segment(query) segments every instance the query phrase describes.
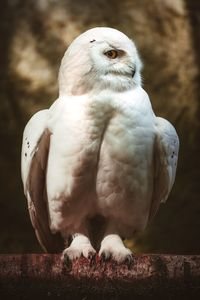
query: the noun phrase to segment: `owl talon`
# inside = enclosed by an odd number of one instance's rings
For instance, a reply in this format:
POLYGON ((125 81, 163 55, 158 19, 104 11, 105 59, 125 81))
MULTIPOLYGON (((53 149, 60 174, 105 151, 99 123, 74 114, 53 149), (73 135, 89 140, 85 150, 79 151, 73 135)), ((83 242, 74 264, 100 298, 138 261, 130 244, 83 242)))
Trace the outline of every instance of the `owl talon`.
POLYGON ((71 263, 72 263, 70 258, 67 253, 63 253, 61 259, 63 264, 65 268, 67 268, 71 267, 71 263))
POLYGON ((127 255, 124 261, 124 262, 128 267, 129 268, 130 268, 133 262, 133 256, 134 255, 131 254, 127 255))
POLYGON ((106 251, 105 251, 103 252, 102 252, 100 256, 101 262, 106 262, 110 261, 111 257, 111 253, 106 251))

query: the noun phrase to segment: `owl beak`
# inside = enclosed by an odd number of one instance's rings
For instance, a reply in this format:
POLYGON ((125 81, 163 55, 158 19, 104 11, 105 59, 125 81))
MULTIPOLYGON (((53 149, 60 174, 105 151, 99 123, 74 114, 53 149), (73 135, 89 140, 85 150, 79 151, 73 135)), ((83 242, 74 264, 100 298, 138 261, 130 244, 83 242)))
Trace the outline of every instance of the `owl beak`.
POLYGON ((132 72, 132 79, 134 77, 135 73, 135 68, 132 72))
POLYGON ((135 71, 135 66, 133 67, 134 66, 129 66, 129 67, 131 70, 131 77, 133 78, 135 74, 136 70, 135 71))

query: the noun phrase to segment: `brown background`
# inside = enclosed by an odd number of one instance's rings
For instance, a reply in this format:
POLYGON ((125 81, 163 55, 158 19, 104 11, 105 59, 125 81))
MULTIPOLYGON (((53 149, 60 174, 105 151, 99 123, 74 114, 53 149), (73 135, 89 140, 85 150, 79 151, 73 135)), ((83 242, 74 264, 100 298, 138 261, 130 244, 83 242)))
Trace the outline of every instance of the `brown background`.
POLYGON ((20 157, 22 133, 25 125, 31 115, 42 108, 48 107, 56 98, 58 93, 57 80, 58 70, 63 53, 71 41, 82 32, 90 28, 98 26, 110 26, 122 31, 134 40, 139 50, 144 64, 143 75, 143 86, 150 96, 153 107, 157 115, 165 117, 175 125, 180 138, 180 156, 177 177, 173 190, 166 204, 162 206, 159 212, 150 226, 133 241, 128 241, 136 252, 191 253, 200 253, 200 117, 200 94, 199 90, 200 74, 200 1, 166 0, 100 0, 95 1, 71 0, 0 0, 0 7, 0 171, 0 253, 41 252, 31 226, 23 193, 20 175, 20 157))

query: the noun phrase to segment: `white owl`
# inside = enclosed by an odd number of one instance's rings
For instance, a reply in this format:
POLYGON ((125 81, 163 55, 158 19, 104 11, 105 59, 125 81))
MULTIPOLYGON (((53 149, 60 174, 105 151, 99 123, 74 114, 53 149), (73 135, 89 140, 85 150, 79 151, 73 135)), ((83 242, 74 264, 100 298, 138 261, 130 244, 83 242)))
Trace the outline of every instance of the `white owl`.
POLYGON ((21 163, 23 184, 32 223, 39 241, 44 250, 48 252, 63 251, 63 258, 72 260, 83 256, 87 258, 93 257, 97 250, 102 259, 111 258, 119 262, 131 261, 131 251, 124 246, 123 239, 133 237, 136 232, 143 230, 156 213, 161 202, 165 202, 169 194, 175 179, 179 145, 179 140, 175 129, 167 120, 155 116, 148 96, 141 86, 140 72, 141 68, 141 63, 134 43, 123 33, 111 28, 100 27, 88 30, 73 41, 63 57, 59 74, 59 97, 49 109, 40 111, 31 118, 24 130, 21 163))

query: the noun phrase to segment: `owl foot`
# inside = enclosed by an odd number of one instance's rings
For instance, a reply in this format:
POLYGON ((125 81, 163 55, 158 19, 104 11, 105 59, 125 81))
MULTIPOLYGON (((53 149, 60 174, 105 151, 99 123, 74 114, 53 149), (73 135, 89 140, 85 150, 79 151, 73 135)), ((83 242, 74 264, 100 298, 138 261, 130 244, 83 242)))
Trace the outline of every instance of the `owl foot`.
POLYGON ((86 236, 79 234, 81 235, 76 235, 72 242, 70 246, 64 250, 62 256, 62 260, 67 263, 74 260, 79 258, 82 256, 88 259, 92 260, 93 258, 96 254, 96 252, 92 246, 89 240, 86 236))
POLYGON ((125 263, 128 265, 130 265, 132 263, 133 259, 131 250, 125 247, 121 239, 118 235, 114 234, 112 234, 107 236, 103 239, 99 253, 99 257, 100 256, 102 261, 107 261, 111 259, 112 259, 118 263, 125 263))

